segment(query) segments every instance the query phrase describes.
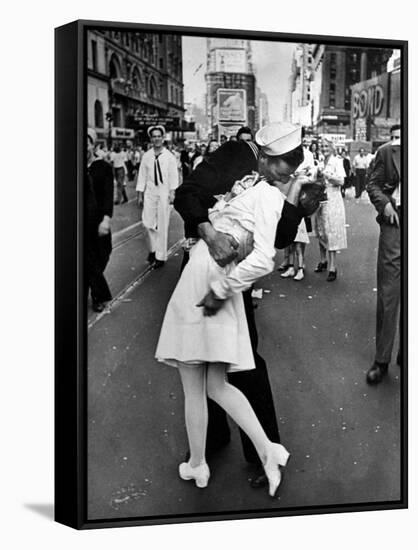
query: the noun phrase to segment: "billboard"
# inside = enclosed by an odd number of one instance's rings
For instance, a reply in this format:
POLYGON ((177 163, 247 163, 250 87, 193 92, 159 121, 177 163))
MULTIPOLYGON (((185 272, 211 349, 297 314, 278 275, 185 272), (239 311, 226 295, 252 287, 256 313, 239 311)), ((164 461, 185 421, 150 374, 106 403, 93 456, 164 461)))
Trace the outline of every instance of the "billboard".
POLYGON ((247 118, 246 91, 243 89, 217 89, 218 120, 220 123, 225 122, 233 122, 240 123, 241 125, 246 123, 247 118))
POLYGON ((217 49, 215 55, 215 67, 217 72, 240 73, 246 73, 246 59, 245 50, 241 49, 217 49))

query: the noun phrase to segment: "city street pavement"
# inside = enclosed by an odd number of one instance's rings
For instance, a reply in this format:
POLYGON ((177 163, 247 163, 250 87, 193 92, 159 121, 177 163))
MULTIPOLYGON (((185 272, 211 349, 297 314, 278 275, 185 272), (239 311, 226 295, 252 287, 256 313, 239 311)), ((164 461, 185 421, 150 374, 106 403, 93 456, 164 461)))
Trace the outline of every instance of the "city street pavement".
MULTIPOLYGON (((143 236, 139 235, 114 251, 106 273, 115 296, 124 290, 135 277, 139 281, 112 306, 111 312, 96 319, 89 332, 88 387, 88 515, 90 519, 142 517, 260 511, 262 515, 270 510, 329 505, 397 501, 400 497, 400 442, 401 370, 395 363, 390 366, 388 377, 377 387, 367 386, 364 376, 373 359, 376 292, 375 272, 378 232, 374 209, 366 199, 357 200, 345 199, 347 219, 348 249, 337 255, 338 277, 334 283, 326 283, 326 273, 318 274, 312 272, 318 261, 318 243, 313 237, 306 250, 306 276, 303 281, 283 280, 277 271, 257 283, 264 291, 256 311, 260 341, 259 350, 267 362, 283 442, 292 455, 277 499, 270 498, 266 489, 252 489, 247 481, 253 473, 243 459, 238 432, 232 422, 232 442, 210 463, 211 479, 207 489, 197 489, 193 483, 180 480, 176 471, 187 449, 181 384, 176 369, 155 362, 154 353, 165 308, 179 275, 182 252, 175 249, 164 268, 140 275, 146 268, 143 236)), ((181 220, 173 212, 170 244, 181 238, 181 220)), ((282 261, 282 252, 278 252, 277 265, 282 261)))

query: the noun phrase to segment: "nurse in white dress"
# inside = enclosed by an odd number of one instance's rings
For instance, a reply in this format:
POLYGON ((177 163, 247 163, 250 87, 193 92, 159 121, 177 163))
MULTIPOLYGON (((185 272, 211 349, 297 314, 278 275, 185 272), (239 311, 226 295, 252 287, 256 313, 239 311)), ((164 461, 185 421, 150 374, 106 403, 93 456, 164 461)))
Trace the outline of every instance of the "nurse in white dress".
MULTIPOLYGON (((210 474, 205 457, 207 422, 207 396, 216 401, 250 438, 260 457, 269 483, 269 494, 274 497, 281 480, 280 467, 286 465, 289 455, 284 446, 269 440, 246 397, 235 387, 227 382, 226 372, 255 369, 255 365, 241 291, 248 289, 255 281, 273 270, 275 253, 274 242, 284 202, 284 196, 278 188, 255 172, 234 183, 230 192, 221 197, 209 213, 209 219, 216 231, 230 234, 236 242, 238 253, 237 260, 225 267, 220 267, 212 257, 204 240, 198 240, 190 252, 190 259, 184 269, 167 307, 156 351, 156 359, 179 369, 185 396, 185 419, 190 451, 190 460, 178 466, 181 479, 194 480, 198 487, 206 487, 210 474)), ((279 156, 297 149, 301 143, 301 129, 286 123, 281 123, 260 129, 255 139, 261 146, 260 169, 277 185, 290 183, 287 199, 299 187, 290 174, 295 170, 279 156)))

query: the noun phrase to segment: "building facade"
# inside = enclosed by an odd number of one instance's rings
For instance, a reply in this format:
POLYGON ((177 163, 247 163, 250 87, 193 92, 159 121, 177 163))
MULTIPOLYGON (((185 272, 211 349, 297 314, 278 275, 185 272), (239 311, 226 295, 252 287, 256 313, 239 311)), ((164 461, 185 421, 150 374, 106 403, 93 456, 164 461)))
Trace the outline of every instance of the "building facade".
POLYGON ((386 72, 387 63, 392 53, 391 49, 371 48, 361 48, 329 45, 325 46, 317 44, 312 51, 312 61, 311 84, 310 88, 311 96, 312 122, 315 133, 329 136, 336 141, 352 138, 351 117, 353 85, 365 80, 377 77, 386 72))
POLYGON ((374 148, 390 139, 390 126, 400 123, 401 115, 401 59, 399 50, 394 50, 393 54, 389 61, 385 72, 354 84, 351 88, 351 138, 356 141, 371 141, 374 148))
POLYGON ((288 110, 286 116, 292 123, 301 125, 308 129, 313 127, 313 117, 311 97, 312 76, 313 64, 313 50, 314 46, 311 44, 298 44, 293 54, 290 83, 290 92, 288 110))
POLYGON ((240 127, 244 125, 248 126, 254 131, 256 127, 256 80, 252 65, 250 40, 208 38, 207 43, 207 62, 205 78, 207 91, 206 96, 206 109, 209 125, 209 131, 216 138, 223 134, 230 136, 235 134, 240 127))
POLYGON ((155 123, 163 124, 173 139, 181 137, 184 127, 183 85, 182 66, 182 47, 180 35, 97 30, 88 32, 87 42, 88 54, 87 66, 88 74, 88 124, 95 129, 100 140, 109 142, 131 140, 139 142, 146 141, 146 130, 149 125, 155 123))

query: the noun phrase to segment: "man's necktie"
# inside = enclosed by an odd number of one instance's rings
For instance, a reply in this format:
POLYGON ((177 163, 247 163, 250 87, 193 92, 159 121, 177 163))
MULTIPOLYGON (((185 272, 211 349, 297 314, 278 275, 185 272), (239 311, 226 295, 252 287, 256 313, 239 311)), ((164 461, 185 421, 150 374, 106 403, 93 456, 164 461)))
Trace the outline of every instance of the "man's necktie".
POLYGON ((159 183, 163 183, 163 181, 161 169, 159 162, 159 157, 161 153, 159 155, 155 155, 154 166, 154 181, 155 185, 159 185, 159 183))

